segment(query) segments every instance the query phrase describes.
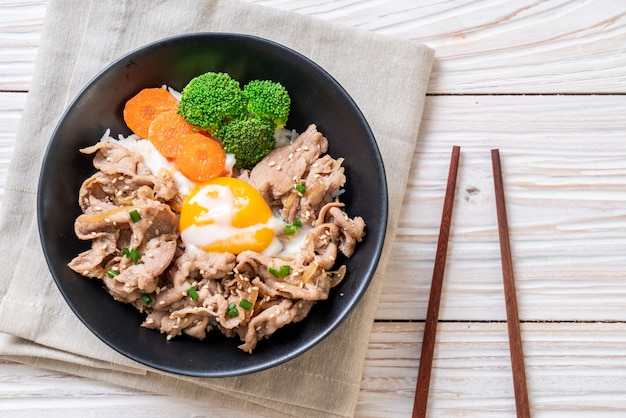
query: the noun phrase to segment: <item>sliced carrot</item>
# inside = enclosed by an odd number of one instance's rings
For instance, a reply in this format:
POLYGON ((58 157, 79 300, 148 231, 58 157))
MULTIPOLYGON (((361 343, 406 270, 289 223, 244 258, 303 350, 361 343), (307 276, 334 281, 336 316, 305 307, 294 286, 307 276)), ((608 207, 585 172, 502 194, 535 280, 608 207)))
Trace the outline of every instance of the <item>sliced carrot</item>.
POLYGON ((218 142, 199 133, 193 133, 180 137, 180 147, 176 161, 176 165, 182 174, 191 180, 197 182, 205 182, 217 177, 223 172, 225 165, 225 154, 221 146, 218 142))
POLYGON ((180 138, 185 135, 190 134, 194 132, 194 127, 186 121, 183 117, 178 114, 176 110, 172 110, 161 113, 154 118, 149 127, 148 138, 161 154, 166 158, 175 159, 178 153, 180 146, 180 138))
POLYGON ((174 97, 166 90, 162 88, 144 88, 138 93, 126 102, 123 112, 123 117, 126 124, 134 133, 144 138, 148 137, 149 127, 152 121, 157 115, 166 111, 174 110, 178 110, 178 103, 174 97))

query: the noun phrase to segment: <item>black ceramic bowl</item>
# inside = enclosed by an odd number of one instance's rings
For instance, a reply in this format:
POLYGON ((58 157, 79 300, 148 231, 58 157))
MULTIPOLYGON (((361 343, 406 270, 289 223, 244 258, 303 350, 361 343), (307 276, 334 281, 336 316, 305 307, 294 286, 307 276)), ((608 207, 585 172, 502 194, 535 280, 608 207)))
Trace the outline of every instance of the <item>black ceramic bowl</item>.
POLYGON ((343 88, 322 68, 299 53, 273 42, 252 36, 222 33, 200 33, 177 36, 153 43, 132 52, 108 66, 83 89, 62 117, 51 139, 41 171, 38 196, 38 222, 43 249, 55 282, 72 310, 95 335, 118 352, 147 366, 182 375, 213 377, 240 375, 269 368, 298 356, 329 335, 353 309, 369 285, 381 253, 387 220, 387 192, 383 164, 373 135, 360 110, 343 88), (122 118, 123 104, 142 88, 168 85, 180 91, 190 79, 207 71, 227 72, 242 84, 253 79, 277 80, 286 87, 292 99, 292 107, 287 127, 302 132, 312 122, 329 139, 329 153, 335 157, 344 157, 347 180, 346 191, 342 198, 351 216, 362 216, 366 222, 366 237, 349 260, 339 260, 347 263, 347 275, 341 284, 332 290, 328 300, 319 302, 304 321, 281 328, 270 338, 260 342, 252 355, 237 349, 239 338, 227 338, 213 332, 204 342, 182 336, 168 341, 160 332, 140 327, 145 316, 131 306, 114 301, 99 281, 83 278, 68 268, 67 263, 91 244, 78 240, 74 233, 74 219, 81 213, 77 203, 78 190, 85 179, 94 173, 91 156, 82 155, 78 150, 97 142, 108 127, 113 135, 130 133, 122 118))

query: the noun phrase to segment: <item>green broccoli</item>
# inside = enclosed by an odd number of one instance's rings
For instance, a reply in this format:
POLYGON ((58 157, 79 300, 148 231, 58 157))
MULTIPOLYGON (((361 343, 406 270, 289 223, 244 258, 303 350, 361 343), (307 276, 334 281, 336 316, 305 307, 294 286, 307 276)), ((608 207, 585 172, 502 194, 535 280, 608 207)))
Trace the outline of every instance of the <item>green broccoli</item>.
POLYGON ((279 129, 285 126, 289 115, 291 100, 287 90, 280 83, 267 80, 254 80, 246 84, 243 89, 243 95, 248 101, 247 106, 248 112, 257 118, 267 119, 272 121, 275 129, 279 129))
POLYGON ((275 147, 275 129, 269 121, 257 118, 249 118, 247 119, 235 120, 223 126, 220 130, 218 136, 222 143, 225 153, 235 154, 236 162, 235 167, 241 169, 251 169, 266 155, 275 147))
POLYGON ((178 112, 188 123, 205 129, 213 134, 217 132, 221 126, 231 120, 242 118, 247 115, 246 105, 247 101, 244 97, 238 81, 234 80, 229 74, 223 73, 208 72, 192 79, 183 89, 178 112))

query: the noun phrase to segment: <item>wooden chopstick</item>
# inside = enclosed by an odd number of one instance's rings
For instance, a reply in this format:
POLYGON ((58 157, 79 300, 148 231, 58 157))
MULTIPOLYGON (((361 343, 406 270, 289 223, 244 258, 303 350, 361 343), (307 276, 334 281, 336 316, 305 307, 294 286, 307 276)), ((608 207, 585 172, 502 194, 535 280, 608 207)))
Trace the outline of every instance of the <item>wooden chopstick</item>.
POLYGON ((436 337, 442 288, 445 266, 454 199, 460 152, 460 146, 453 146, 452 153, 446 189, 439 235, 426 318, 422 346, 412 417, 417 418, 425 418, 427 404, 433 356, 436 337))
POLYGON ((526 380, 519 319, 513 270, 507 218, 499 150, 494 148, 491 152, 494 181, 498 226, 506 309, 510 351, 515 398, 517 418, 530 418, 530 411, 526 380))

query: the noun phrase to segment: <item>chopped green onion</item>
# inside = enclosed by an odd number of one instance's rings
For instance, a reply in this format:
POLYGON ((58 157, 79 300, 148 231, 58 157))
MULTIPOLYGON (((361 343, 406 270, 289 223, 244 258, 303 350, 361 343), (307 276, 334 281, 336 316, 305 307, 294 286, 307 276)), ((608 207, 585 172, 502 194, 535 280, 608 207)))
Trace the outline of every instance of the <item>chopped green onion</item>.
POLYGON ((148 294, 144 293, 141 296, 142 300, 145 305, 150 305, 152 303, 152 299, 151 298, 148 294))
POLYGON ((296 192, 297 190, 300 194, 304 194, 306 191, 306 187, 305 182, 301 182, 295 185, 296 192))
POLYGON ((187 293, 192 300, 197 300, 199 296, 195 288, 195 287, 191 286, 187 291, 187 293))
POLYGON ((126 256, 132 260, 134 264, 137 264, 141 256, 138 250, 133 248, 129 249, 125 247, 121 249, 121 251, 124 256, 126 256))
POLYGON ((298 227, 301 227, 302 225, 302 221, 298 219, 295 219, 293 223, 293 225, 289 225, 285 226, 285 233, 288 234, 292 234, 296 232, 298 227))
POLYGON ((243 299, 242 299, 238 305, 244 309, 248 310, 254 305, 249 300, 243 299))
POLYGON ((290 266, 288 265, 282 265, 279 270, 280 277, 281 276, 287 276, 290 272, 290 266))
POLYGON ((141 217, 138 211, 136 210, 134 210, 128 213, 132 221, 135 223, 139 222, 141 219, 141 217))
POLYGON ((111 270, 107 270, 106 273, 108 277, 113 278, 118 275, 119 275, 119 273, 115 271, 111 270))
POLYGON ((227 316, 230 318, 237 316, 239 312, 234 302, 232 302, 228 305, 227 312, 227 316))
POLYGON ((281 265, 278 271, 272 267, 269 267, 268 270, 271 274, 278 278, 285 276, 287 276, 290 272, 290 266, 288 265, 281 265))

